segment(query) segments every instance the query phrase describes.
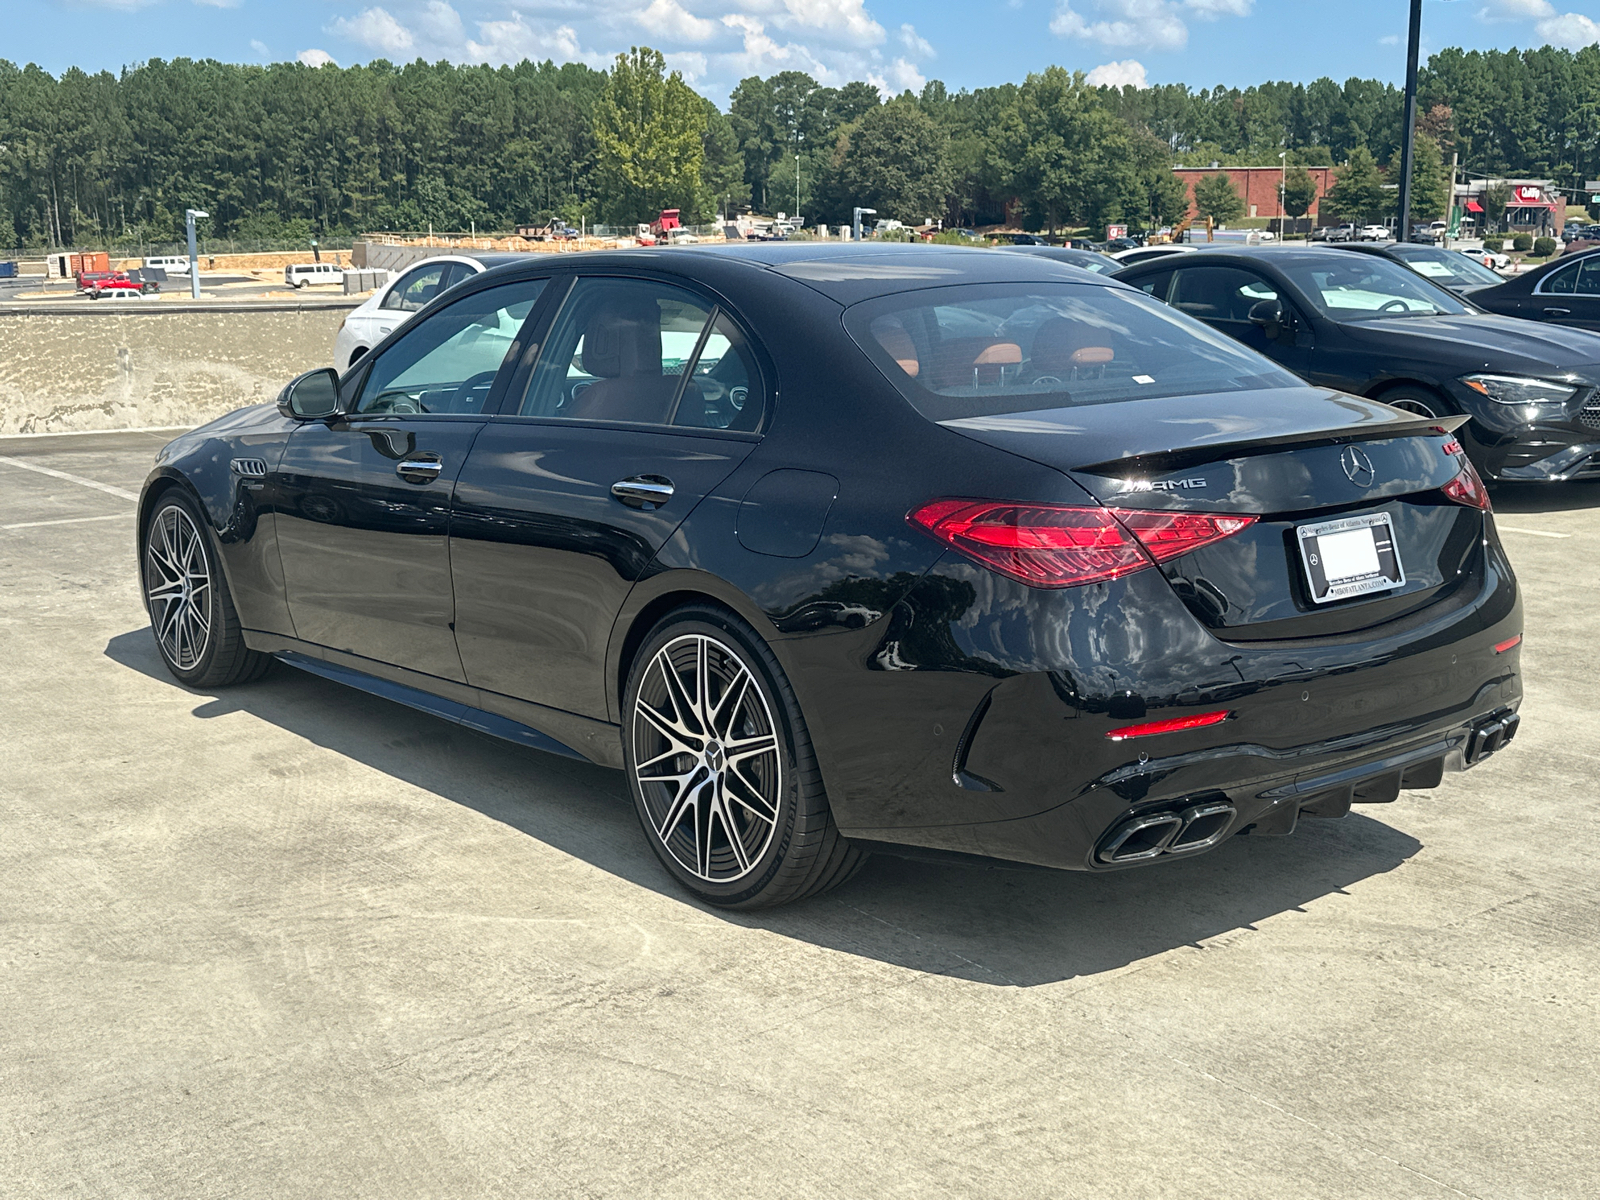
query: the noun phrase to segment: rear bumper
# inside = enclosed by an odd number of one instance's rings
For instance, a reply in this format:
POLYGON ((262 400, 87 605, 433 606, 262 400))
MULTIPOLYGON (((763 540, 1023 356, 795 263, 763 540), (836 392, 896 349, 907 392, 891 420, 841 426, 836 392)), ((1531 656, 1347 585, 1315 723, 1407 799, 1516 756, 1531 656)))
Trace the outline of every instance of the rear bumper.
MULTIPOLYGON (((1213 816, 1181 854, 1203 852, 1235 832, 1289 832, 1300 815, 1341 815, 1351 804, 1394 799, 1400 788, 1436 787, 1445 771, 1467 768, 1504 745, 1522 696, 1518 646, 1496 650, 1523 629, 1515 579, 1491 534, 1475 593, 1359 634, 1273 643, 1226 643, 1200 628, 1156 572, 1142 572, 1110 584, 1043 594, 972 572, 970 592, 956 579, 966 568, 947 559, 900 605, 913 613, 868 662, 894 662, 894 675, 879 675, 873 715, 857 708, 850 735, 877 746, 877 758, 857 772, 876 794, 844 785, 835 730, 817 738, 841 830, 849 837, 1069 869, 1115 869, 1100 851, 1129 820, 1206 805, 1228 805, 1226 820, 1213 816), (1122 726, 1221 711, 1230 713, 1223 724, 1125 740, 1106 736, 1122 726), (919 605, 926 615, 956 619, 913 638, 919 605), (1499 721, 1498 741, 1481 733, 1499 721), (948 602, 971 597, 963 612, 948 602)), ((1173 857, 1164 850, 1138 862, 1173 857)))

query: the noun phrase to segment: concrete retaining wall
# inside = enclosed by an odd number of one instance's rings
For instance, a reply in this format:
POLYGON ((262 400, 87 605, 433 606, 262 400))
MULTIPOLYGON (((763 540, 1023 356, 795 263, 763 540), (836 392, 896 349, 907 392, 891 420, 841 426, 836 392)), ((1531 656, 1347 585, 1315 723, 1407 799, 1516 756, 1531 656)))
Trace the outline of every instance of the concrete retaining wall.
POLYGON ((215 311, 53 313, 7 312, 0 314, 0 434, 199 424, 242 405, 272 400, 294 374, 333 362, 333 339, 348 307, 259 312, 215 311))

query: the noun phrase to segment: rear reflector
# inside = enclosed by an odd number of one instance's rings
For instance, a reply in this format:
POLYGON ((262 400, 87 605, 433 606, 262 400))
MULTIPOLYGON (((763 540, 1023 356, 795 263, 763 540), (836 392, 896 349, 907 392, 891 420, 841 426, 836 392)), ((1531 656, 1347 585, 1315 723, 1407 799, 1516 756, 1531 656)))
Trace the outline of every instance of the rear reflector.
POLYGON ((1462 454, 1462 447, 1459 441, 1455 439, 1451 439, 1443 444, 1442 449, 1443 453, 1452 456, 1462 454))
POLYGON ((1036 588, 1059 588, 1115 579, 1151 565, 1151 560, 1109 511, 1103 508, 953 499, 938 499, 914 511, 906 518, 944 543, 1001 574, 1036 588))
POLYGON ((1471 463, 1464 455, 1460 459, 1460 470, 1457 476, 1443 486, 1442 491, 1450 499, 1460 504, 1486 511, 1492 508, 1486 487, 1471 463))
POLYGON ((1520 644, 1523 636, 1519 634, 1499 643, 1494 646, 1494 653, 1499 654, 1504 653, 1514 648, 1520 644))
POLYGON ((1118 741, 1217 725, 1227 720, 1231 714, 1229 710, 1222 711, 1125 726, 1108 731, 1105 735, 1109 740, 1118 741))
POLYGON ((1004 575, 1034 587, 1057 588, 1109 581, 1238 533, 1258 519, 1254 516, 1214 515, 942 498, 909 513, 907 520, 971 558, 1004 575))
POLYGON ((1114 516, 1136 536, 1156 562, 1162 562, 1240 532, 1258 519, 1252 515, 1214 515, 1113 509, 1114 516))

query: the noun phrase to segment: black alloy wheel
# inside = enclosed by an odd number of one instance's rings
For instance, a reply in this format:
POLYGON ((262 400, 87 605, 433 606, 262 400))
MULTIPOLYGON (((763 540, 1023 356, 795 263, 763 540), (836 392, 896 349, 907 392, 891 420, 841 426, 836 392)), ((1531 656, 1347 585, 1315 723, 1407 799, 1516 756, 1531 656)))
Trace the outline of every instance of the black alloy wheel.
POLYGON ((1381 403, 1428 418, 1438 418, 1452 411, 1438 395, 1425 387, 1406 385, 1389 390, 1376 397, 1381 403))
POLYGON ((261 677, 271 664, 271 657, 251 650, 244 643, 241 625, 206 531, 205 519, 188 496, 174 489, 159 499, 144 531, 140 557, 143 594, 159 654, 170 672, 185 685, 204 688, 245 682, 261 677))
POLYGON ((853 876, 867 856, 843 839, 834 825, 808 734, 794 693, 771 651, 745 622, 720 608, 696 605, 675 611, 654 629, 633 661, 625 693, 624 728, 626 768, 639 819, 653 851, 681 885, 706 903, 729 908, 756 908, 780 904, 828 890, 853 876))

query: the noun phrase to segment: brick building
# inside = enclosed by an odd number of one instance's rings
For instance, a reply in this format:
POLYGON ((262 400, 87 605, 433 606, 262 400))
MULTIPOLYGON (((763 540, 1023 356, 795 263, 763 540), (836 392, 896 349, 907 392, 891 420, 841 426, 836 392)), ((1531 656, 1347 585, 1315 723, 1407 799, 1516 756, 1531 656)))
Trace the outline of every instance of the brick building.
MULTIPOLYGON (((1214 168, 1175 167, 1175 173, 1186 182, 1190 203, 1189 217, 1191 221, 1199 219, 1193 203, 1194 187, 1201 178, 1215 174, 1227 174, 1246 204, 1245 216, 1272 218, 1283 216, 1279 201, 1279 192, 1282 170, 1279 166, 1223 166, 1214 168)), ((1317 201, 1337 182, 1332 165, 1303 168, 1316 185, 1317 201)), ((1315 200, 1306 215, 1315 218, 1319 209, 1315 200)))

